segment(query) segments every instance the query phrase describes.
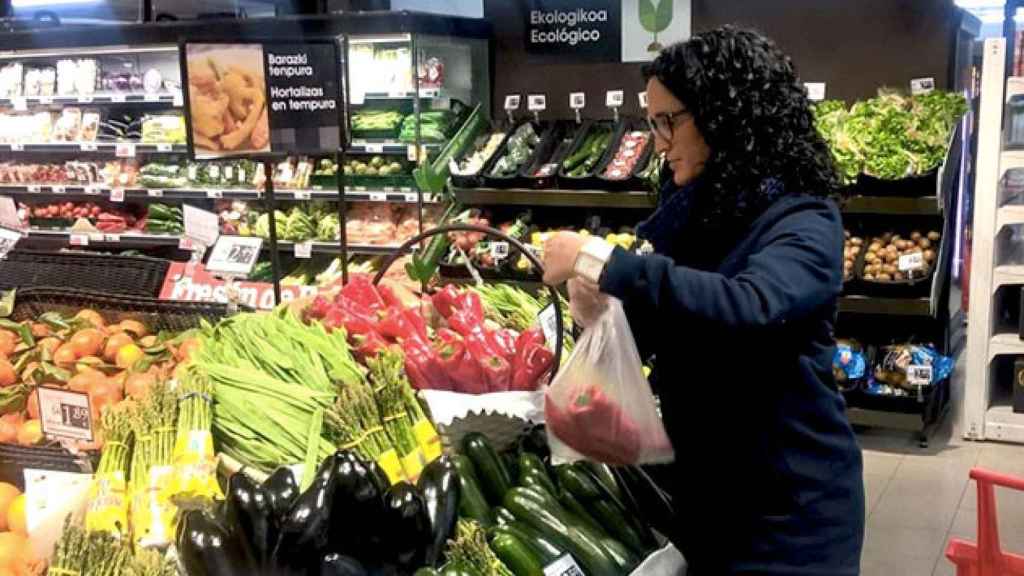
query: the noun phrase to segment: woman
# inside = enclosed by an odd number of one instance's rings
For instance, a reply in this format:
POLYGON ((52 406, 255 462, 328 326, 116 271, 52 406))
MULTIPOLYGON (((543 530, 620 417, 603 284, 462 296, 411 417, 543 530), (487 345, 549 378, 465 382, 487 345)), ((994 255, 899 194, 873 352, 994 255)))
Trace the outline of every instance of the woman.
POLYGON ((646 70, 649 120, 657 152, 664 157, 663 184, 658 209, 637 231, 654 247, 655 255, 637 255, 573 233, 556 234, 544 247, 545 281, 553 286, 569 280, 571 307, 578 322, 587 325, 598 315, 605 296, 620 298, 642 356, 655 359, 652 384, 660 399, 664 422, 676 452, 676 462, 659 474, 675 502, 678 518, 667 530, 697 576, 728 574, 840 575, 857 575, 865 522, 861 455, 832 375, 833 323, 842 282, 843 229, 837 208, 827 197, 838 190, 829 149, 815 129, 806 94, 790 60, 771 41, 751 31, 725 27, 666 48, 646 70))

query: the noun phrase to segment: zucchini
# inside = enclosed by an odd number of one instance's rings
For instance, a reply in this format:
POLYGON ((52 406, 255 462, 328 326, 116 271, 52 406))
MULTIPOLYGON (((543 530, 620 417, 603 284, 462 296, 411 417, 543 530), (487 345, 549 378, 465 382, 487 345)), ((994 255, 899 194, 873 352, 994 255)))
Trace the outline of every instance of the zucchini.
POLYGON ((535 480, 534 484, 539 483, 553 495, 558 495, 559 492, 545 465, 537 455, 523 451, 519 456, 518 462, 519 472, 518 477, 520 485, 528 485, 529 480, 535 480))
POLYGON ((503 532, 498 534, 490 541, 490 546, 500 560, 517 576, 544 576, 543 566, 539 557, 524 543, 511 533, 503 532))
POLYGON ((608 465, 591 461, 580 461, 574 464, 574 465, 588 472, 593 479, 609 494, 621 505, 625 502, 624 496, 613 473, 608 465))
POLYGON ((590 503, 587 508, 608 534, 612 536, 636 553, 642 554, 656 547, 656 542, 652 539, 644 541, 646 536, 637 531, 630 515, 610 501, 604 500, 590 503))
POLYGON ((631 551, 620 542, 610 537, 601 538, 601 544, 604 550, 613 560, 618 565, 620 574, 629 574, 640 563, 642 559, 631 551))
POLYGON ((512 481, 503 461, 494 448, 484 435, 479 433, 470 433, 465 436, 462 443, 463 453, 470 458, 480 480, 480 485, 489 502, 494 506, 502 504, 505 493, 512 487, 512 481))
POLYGON ((517 520, 501 528, 510 531, 526 544, 531 547, 541 560, 542 564, 546 565, 550 564, 565 555, 565 550, 556 544, 549 538, 543 535, 537 530, 531 526, 519 520, 517 520))
POLYGON ((515 516, 507 509, 502 506, 497 506, 491 511, 498 525, 504 525, 516 520, 515 516))
POLYGON ((561 492, 557 490, 552 481, 544 473, 532 470, 520 476, 519 486, 537 488, 544 491, 554 497, 557 497, 561 492))
POLYGON ((617 576, 623 573, 621 569, 599 540, 593 539, 577 526, 567 519, 561 507, 556 505, 553 510, 538 502, 536 495, 531 495, 527 488, 513 488, 506 495, 504 504, 518 519, 533 527, 570 553, 583 567, 587 574, 594 576, 617 576))
POLYGON ((486 528, 494 524, 490 508, 480 489, 473 465, 469 458, 463 455, 454 455, 453 460, 459 475, 460 485, 459 513, 460 517, 476 520, 486 528))
POLYGON ((588 512, 580 502, 574 496, 571 492, 564 491, 560 497, 560 501, 566 510, 574 516, 582 524, 602 535, 609 535, 594 518, 588 512))
POLYGON ((605 496, 602 491, 595 481, 580 468, 575 467, 573 464, 565 464, 554 467, 560 488, 574 495, 581 503, 589 503, 601 499, 605 496))

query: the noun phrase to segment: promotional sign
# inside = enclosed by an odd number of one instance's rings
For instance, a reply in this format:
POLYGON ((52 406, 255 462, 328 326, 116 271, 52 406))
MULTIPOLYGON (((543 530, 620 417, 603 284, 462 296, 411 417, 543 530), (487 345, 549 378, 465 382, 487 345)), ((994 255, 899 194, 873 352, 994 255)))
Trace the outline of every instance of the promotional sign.
POLYGON ((524 39, 526 51, 531 54, 556 56, 562 60, 567 58, 586 61, 620 61, 628 62, 652 60, 665 45, 689 38, 691 25, 691 0, 526 0, 527 27, 524 39))
POLYGON ((312 153, 336 151, 341 141, 339 116, 341 87, 338 70, 339 55, 336 42, 331 41, 273 42, 239 44, 217 43, 187 43, 183 46, 189 140, 194 158, 211 159, 235 156, 257 157, 271 153, 312 153))
POLYGON ((257 237, 227 236, 221 236, 214 247, 206 265, 208 271, 225 276, 238 277, 247 277, 258 260, 264 239, 257 237))
MULTIPOLYGON (((224 281, 215 277, 202 265, 194 265, 191 274, 187 273, 189 269, 187 262, 171 262, 159 296, 163 300, 195 301, 224 303, 228 302, 227 290, 224 281)), ((244 281, 237 281, 235 285, 239 294, 239 303, 257 309, 274 309, 274 292, 272 283, 244 281)), ((286 302, 318 293, 318 287, 312 286, 281 285, 281 302, 286 302)))

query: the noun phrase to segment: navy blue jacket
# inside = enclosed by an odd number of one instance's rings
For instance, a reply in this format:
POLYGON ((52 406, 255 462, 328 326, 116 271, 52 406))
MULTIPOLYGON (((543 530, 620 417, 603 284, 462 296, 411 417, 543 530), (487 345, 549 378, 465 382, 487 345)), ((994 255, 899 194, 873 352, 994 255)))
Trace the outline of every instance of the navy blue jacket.
POLYGON ((659 475, 675 501, 678 518, 670 536, 698 576, 725 574, 767 574, 842 576, 858 574, 865 515, 861 454, 830 370, 834 349, 833 324, 842 283, 843 230, 839 213, 832 201, 796 195, 781 197, 722 248, 719 236, 683 233, 667 253, 641 256, 616 248, 601 279, 601 291, 622 300, 642 357, 655 356, 655 375, 652 380, 677 460, 659 475))

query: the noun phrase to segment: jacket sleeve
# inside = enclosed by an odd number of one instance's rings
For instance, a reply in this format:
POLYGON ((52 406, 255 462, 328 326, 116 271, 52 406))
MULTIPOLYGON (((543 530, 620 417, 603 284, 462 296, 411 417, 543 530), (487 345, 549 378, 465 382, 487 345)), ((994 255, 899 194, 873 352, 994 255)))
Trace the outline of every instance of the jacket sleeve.
POLYGON ((693 317, 729 328, 756 328, 800 319, 826 303, 840 292, 842 284, 842 233, 838 231, 837 216, 834 210, 824 206, 820 209, 795 211, 779 219, 760 239, 741 270, 733 276, 676 266, 671 259, 659 255, 639 256, 617 248, 608 262, 601 281, 601 292, 620 298, 628 312, 637 311, 647 318, 631 318, 634 330, 682 317, 693 317))

